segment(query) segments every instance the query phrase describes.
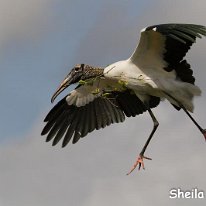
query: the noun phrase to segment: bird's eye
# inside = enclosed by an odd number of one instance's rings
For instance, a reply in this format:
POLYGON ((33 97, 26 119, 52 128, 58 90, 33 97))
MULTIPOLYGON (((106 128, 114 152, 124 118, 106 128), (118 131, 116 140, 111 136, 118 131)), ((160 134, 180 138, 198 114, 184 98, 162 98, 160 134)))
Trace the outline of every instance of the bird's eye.
POLYGON ((79 67, 75 67, 75 72, 78 72, 79 71, 79 67))

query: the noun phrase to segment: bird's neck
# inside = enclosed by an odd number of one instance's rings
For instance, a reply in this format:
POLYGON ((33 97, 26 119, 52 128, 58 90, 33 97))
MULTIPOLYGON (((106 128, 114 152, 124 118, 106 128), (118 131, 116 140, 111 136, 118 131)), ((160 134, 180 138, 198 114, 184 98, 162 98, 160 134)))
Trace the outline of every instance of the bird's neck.
POLYGON ((103 75, 103 71, 104 69, 99 67, 95 67, 88 65, 86 65, 84 70, 84 74, 81 79, 84 80, 92 78, 99 77, 102 75, 103 75))

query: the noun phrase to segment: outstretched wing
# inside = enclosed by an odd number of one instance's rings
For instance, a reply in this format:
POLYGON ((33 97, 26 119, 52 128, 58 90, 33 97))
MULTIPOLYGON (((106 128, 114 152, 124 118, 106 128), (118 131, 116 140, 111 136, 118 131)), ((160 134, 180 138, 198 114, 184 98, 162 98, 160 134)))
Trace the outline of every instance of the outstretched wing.
MULTIPOLYGON (((192 74, 190 74, 190 78, 185 78, 181 71, 181 67, 186 68, 186 63, 189 69, 189 65, 184 61, 186 60, 182 61, 184 57, 192 45, 196 41, 196 37, 201 38, 202 36, 206 36, 206 28, 205 26, 190 24, 163 24, 151 26, 146 28, 141 31, 141 36, 139 44, 134 52, 131 57, 131 60, 137 63, 141 68, 150 67, 157 69, 163 69, 169 72, 169 71, 176 70, 177 76, 182 80, 190 83, 194 83, 194 78, 192 78, 192 74)), ((188 72, 191 73, 191 71, 188 72)))
MULTIPOLYGON (((81 106, 77 106, 74 100, 73 105, 69 105, 67 100, 69 95, 65 97, 54 106, 51 110, 46 117, 44 121, 47 122, 41 134, 43 135, 47 135, 46 141, 54 140, 52 145, 56 145, 63 137, 62 147, 66 146, 73 137, 72 143, 76 143, 80 138, 85 136, 92 131, 101 129, 114 123, 124 122, 125 118, 125 114, 128 117, 135 116, 142 113, 146 111, 146 108, 136 95, 132 94, 128 90, 123 92, 113 92, 109 93, 106 97, 98 96, 88 103, 81 106)), ((159 103, 160 99, 156 97, 150 97, 149 107, 156 107, 159 103)))

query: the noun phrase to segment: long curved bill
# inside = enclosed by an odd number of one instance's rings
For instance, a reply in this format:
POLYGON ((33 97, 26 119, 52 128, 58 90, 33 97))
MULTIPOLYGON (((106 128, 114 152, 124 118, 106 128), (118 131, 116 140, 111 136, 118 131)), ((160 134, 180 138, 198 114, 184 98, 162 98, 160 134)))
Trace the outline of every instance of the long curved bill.
POLYGON ((68 77, 66 77, 62 82, 53 95, 51 99, 51 103, 53 103, 57 96, 65 89, 70 85, 71 80, 70 76, 68 77))

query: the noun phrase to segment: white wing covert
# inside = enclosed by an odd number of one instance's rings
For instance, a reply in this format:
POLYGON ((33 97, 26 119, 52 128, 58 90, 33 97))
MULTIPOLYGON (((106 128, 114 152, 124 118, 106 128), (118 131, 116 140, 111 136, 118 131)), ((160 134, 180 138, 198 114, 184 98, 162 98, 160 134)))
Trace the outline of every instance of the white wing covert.
MULTIPOLYGON (((157 69, 163 68, 164 70, 169 72, 176 69, 177 77, 178 75, 182 81, 182 74, 181 69, 177 71, 176 67, 180 68, 179 66, 184 60, 183 59, 186 54, 192 45, 196 41, 196 37, 201 38, 202 36, 206 36, 206 28, 205 26, 189 24, 163 24, 159 25, 156 25, 148 27, 142 30, 139 44, 130 58, 134 62, 138 64, 141 68, 150 67, 157 69)), ((194 80, 191 80, 191 74, 190 79, 185 82, 191 81, 188 83, 194 83, 194 80)))

